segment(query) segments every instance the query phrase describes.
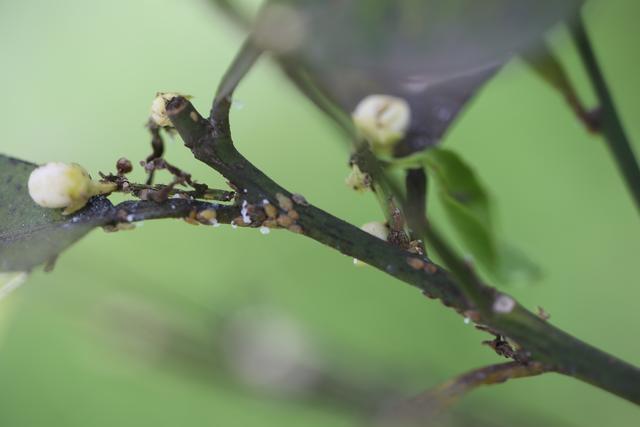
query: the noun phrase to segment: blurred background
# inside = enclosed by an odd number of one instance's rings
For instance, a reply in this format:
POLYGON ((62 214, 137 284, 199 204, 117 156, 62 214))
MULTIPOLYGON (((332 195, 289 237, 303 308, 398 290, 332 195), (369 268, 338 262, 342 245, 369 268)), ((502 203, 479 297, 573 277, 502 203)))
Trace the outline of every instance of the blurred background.
MULTIPOLYGON (((0 301, 0 426, 67 426, 282 425, 335 426, 363 424, 381 402, 420 392, 465 371, 500 360, 480 342, 488 337, 463 322, 458 315, 372 268, 354 268, 352 260, 309 240, 283 231, 262 235, 257 230, 197 227, 175 220, 141 223, 135 231, 109 234, 96 230, 62 255, 52 273, 34 272, 26 285, 0 301)), ((112 171, 119 156, 141 161, 149 152, 145 122, 156 91, 177 91, 192 95, 195 106, 206 113, 219 80, 242 41, 242 34, 205 0, 17 1, 0 0, 0 93, 1 153, 38 163, 55 160, 79 162, 93 173, 112 171)), ((638 216, 602 140, 587 133, 554 91, 516 59, 486 86, 450 132, 445 143, 471 162, 497 199, 501 232, 543 266, 544 279, 533 285, 507 289, 532 310, 539 305, 551 314, 551 321, 580 338, 638 366, 640 357, 637 263, 640 255, 640 226, 638 216)), ((238 149, 277 181, 326 210, 357 225, 382 218, 372 196, 356 194, 345 186, 348 154, 338 132, 280 74, 267 57, 262 59, 239 89, 231 117, 238 149)), ((638 423, 638 409, 628 402, 569 378, 548 374, 475 391, 441 421, 443 425, 485 425, 632 426, 638 423)), ((632 0, 593 1, 585 9, 587 25, 628 133, 640 153, 639 4, 632 0)), ((551 36, 584 99, 592 106, 595 101, 568 35, 560 29, 551 36)), ((224 180, 195 160, 179 141, 169 141, 166 158, 208 184, 224 188, 224 180)), ((435 202, 429 211, 437 220, 442 211, 435 202)), ((143 180, 140 167, 133 176, 143 180)))

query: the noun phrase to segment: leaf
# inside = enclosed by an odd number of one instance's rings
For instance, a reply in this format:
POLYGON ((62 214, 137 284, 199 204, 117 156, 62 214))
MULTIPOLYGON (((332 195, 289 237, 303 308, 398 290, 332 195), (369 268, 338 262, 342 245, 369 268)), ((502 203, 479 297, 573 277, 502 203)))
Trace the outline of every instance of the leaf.
POLYGON ((20 286, 26 281, 28 277, 28 273, 24 272, 14 272, 10 273, 0 273, 0 301, 20 286))
MULTIPOLYGON (((431 148, 422 154, 423 161, 436 186, 438 194, 450 221, 462 238, 463 242, 474 258, 494 279, 504 283, 512 283, 516 281, 532 281, 538 278, 540 274, 539 269, 520 252, 501 242, 497 235, 493 215, 492 199, 471 168, 462 158, 452 151, 440 148, 431 148)), ((413 162, 418 159, 414 155, 413 162)))
POLYGON ((438 143, 455 118, 480 87, 495 74, 504 63, 537 40, 553 25, 575 13, 582 0, 406 0, 355 0, 336 2, 319 2, 315 0, 271 0, 263 10, 256 25, 255 40, 260 43, 267 39, 273 42, 266 45, 291 67, 292 62, 309 77, 314 86, 348 114, 369 94, 387 94, 405 98, 411 107, 412 120, 407 139, 397 146, 397 155, 404 156, 438 143), (278 51, 278 41, 288 48, 278 51))
POLYGON ((62 216, 61 210, 43 208, 35 204, 29 196, 27 185, 28 178, 31 172, 37 165, 2 155, 0 155, 0 271, 28 271, 38 265, 52 261, 64 250, 97 226, 104 225, 109 212, 113 209, 113 205, 104 197, 93 198, 84 209, 71 216, 62 216))

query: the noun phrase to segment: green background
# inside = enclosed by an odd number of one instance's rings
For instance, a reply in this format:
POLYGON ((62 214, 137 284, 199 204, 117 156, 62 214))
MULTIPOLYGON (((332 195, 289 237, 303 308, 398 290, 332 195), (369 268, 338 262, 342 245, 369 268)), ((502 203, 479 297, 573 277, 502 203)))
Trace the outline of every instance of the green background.
MULTIPOLYGON (((195 227, 176 220, 146 223, 134 231, 111 234, 95 231, 63 255, 51 275, 36 271, 27 284, 0 302, 0 426, 319 425, 352 425, 362 420, 351 411, 266 397, 234 385, 223 375, 210 375, 206 368, 158 354, 157 332, 119 315, 120 310, 154 320, 158 325, 175 324, 207 343, 216 339, 212 325, 219 315, 245 303, 267 302, 300 322, 337 367, 398 384, 412 394, 470 369, 499 360, 479 342, 487 337, 464 323, 459 316, 373 268, 355 268, 349 258, 291 233, 273 232, 265 237, 256 230, 195 227)), ((0 1, 0 152, 36 162, 55 160, 79 162, 93 173, 111 171, 118 156, 141 160, 148 154, 148 137, 143 126, 156 91, 174 90, 193 95, 196 107, 206 112, 220 76, 243 40, 240 34, 203 0, 19 1, 0 1)), ((640 288, 636 269, 640 254, 639 218, 601 139, 586 133, 556 93, 516 60, 481 92, 449 135, 445 144, 459 152, 472 164, 497 199, 502 232, 544 267, 545 278, 535 285, 508 289, 528 307, 543 306, 558 326, 634 364, 640 364, 640 288)), ((242 84, 232 116, 237 148, 277 181, 334 214, 356 224, 381 219, 374 199, 345 188, 347 151, 339 133, 294 90, 266 57, 242 84)), ((537 420, 544 425, 591 426, 637 426, 639 412, 632 404, 572 379, 550 374, 480 390, 463 400, 460 409, 509 426, 537 420)), ((586 10, 588 27, 628 133, 640 142, 639 3, 633 0, 609 0, 590 4, 586 10)), ((224 181, 192 158, 177 140, 168 144, 168 159, 211 185, 224 186, 224 181)), ((553 36, 585 100, 594 101, 576 54, 561 30, 553 36)), ((437 220, 440 210, 436 204, 430 208, 437 220)))

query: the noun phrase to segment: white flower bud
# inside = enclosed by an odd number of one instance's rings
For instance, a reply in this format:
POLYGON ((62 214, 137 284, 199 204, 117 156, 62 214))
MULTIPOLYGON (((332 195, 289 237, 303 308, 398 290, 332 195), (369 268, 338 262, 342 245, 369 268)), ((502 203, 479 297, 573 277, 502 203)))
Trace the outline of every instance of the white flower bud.
POLYGON ((89 198, 95 195, 107 193, 116 190, 116 185, 112 183, 93 182, 85 169, 76 163, 69 164, 58 162, 51 162, 37 168, 31 173, 28 182, 29 194, 36 204, 46 208, 66 208, 62 213, 66 215, 76 211, 85 206, 89 198))
POLYGON ((153 122, 157 125, 161 127, 171 127, 173 126, 167 114, 166 110, 166 106, 169 101, 176 97, 182 96, 186 98, 190 97, 174 92, 158 92, 155 99, 153 101, 151 107, 151 113, 150 117, 153 122))
POLYGON ((363 99, 356 107, 352 114, 352 118, 357 129, 365 139, 372 144, 374 149, 388 150, 396 143, 404 137, 411 121, 411 112, 409 104, 401 98, 385 95, 370 95, 363 99))
POLYGON ((389 233, 389 229, 386 224, 378 221, 373 221, 375 222, 370 222, 362 225, 361 229, 366 232, 378 238, 386 241, 388 237, 389 233))

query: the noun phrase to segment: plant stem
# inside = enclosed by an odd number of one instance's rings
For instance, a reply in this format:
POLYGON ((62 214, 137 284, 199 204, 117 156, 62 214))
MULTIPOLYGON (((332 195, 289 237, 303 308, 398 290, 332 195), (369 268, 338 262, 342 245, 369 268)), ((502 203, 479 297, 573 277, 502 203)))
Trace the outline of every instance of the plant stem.
POLYGON ((613 99, 595 54, 582 18, 578 18, 572 27, 572 32, 579 51, 600 103, 602 111, 601 128, 613 156, 630 192, 637 206, 640 211, 640 168, 615 106, 613 99))
POLYGON ((490 365, 470 371, 424 392, 410 399, 403 401, 384 412, 380 420, 382 425, 426 425, 428 420, 432 420, 463 396, 481 386, 488 385, 500 384, 512 379, 536 376, 549 371, 542 363, 531 363, 526 365, 516 362, 508 362, 500 364, 490 365))
MULTIPOLYGON (((440 300, 447 306, 500 334, 508 337, 520 345, 530 361, 545 363, 549 368, 592 384, 640 405, 640 370, 633 366, 585 343, 556 328, 518 304, 513 299, 478 281, 474 273, 451 252, 451 260, 445 260, 456 269, 456 278, 427 258, 407 252, 369 234, 307 203, 296 203, 295 208, 299 215, 299 227, 296 231, 354 258, 359 259, 398 279, 418 288, 426 295, 440 300), (507 310, 497 310, 494 304, 505 300, 512 303, 507 310)), ((252 164, 235 149, 230 134, 219 131, 227 126, 227 118, 217 130, 215 119, 212 127, 185 98, 178 97, 168 102, 167 112, 176 129, 196 158, 218 171, 240 190, 241 197, 251 205, 259 204, 265 199, 273 203, 282 196, 295 199, 294 195, 277 184, 252 164)), ((436 249, 441 255, 450 248, 440 239, 442 247, 436 249)), ((438 241, 439 235, 429 228, 432 241, 438 241)))

